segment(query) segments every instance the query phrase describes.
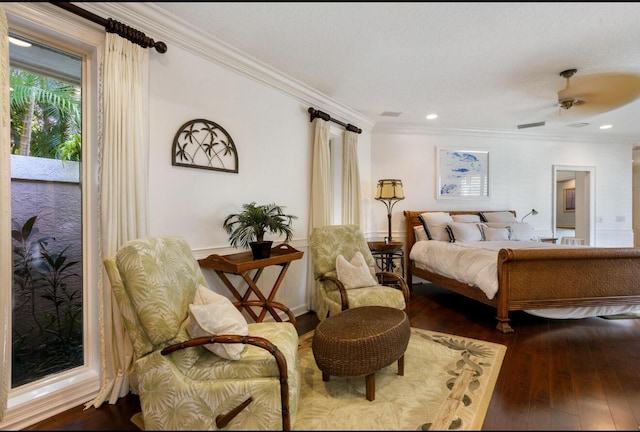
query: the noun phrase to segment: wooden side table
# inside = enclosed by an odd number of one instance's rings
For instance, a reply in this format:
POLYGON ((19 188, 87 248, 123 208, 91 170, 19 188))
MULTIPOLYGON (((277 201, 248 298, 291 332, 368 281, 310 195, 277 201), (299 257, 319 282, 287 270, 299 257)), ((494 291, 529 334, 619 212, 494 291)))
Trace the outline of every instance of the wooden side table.
POLYGON ((404 276, 404 258, 403 243, 399 241, 392 241, 388 242, 380 241, 370 241, 368 244, 370 250, 376 262, 377 267, 382 271, 396 272, 397 266, 395 260, 399 261, 399 265, 403 278, 404 276))
POLYGON ((254 260, 251 251, 226 255, 213 254, 198 261, 201 267, 214 270, 236 299, 234 304, 240 312, 244 309, 256 322, 262 322, 268 311, 276 321, 282 321, 275 309, 283 310, 288 316, 290 321, 296 326, 296 318, 287 306, 273 300, 277 291, 292 261, 302 258, 304 253, 286 244, 282 244, 272 248, 270 258, 254 260), (272 265, 280 266, 281 270, 274 284, 266 297, 257 283, 265 268, 272 265), (241 295, 228 278, 227 274, 240 275, 248 287, 245 293, 241 295), (259 315, 251 307, 261 308, 259 315), (258 300, 249 300, 252 294, 256 296, 258 300), (254 276, 249 275, 255 270, 254 276))

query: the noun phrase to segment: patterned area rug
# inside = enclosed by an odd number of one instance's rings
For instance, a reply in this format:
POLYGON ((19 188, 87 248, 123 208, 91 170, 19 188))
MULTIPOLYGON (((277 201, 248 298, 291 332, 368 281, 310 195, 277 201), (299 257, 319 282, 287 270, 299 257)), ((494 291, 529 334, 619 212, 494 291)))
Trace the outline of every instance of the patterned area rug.
MULTIPOLYGON (((365 394, 365 377, 331 377, 329 382, 322 382, 322 374, 315 362, 311 348, 313 331, 301 336, 299 342, 299 351, 302 383, 298 410, 293 430, 481 430, 506 350, 506 346, 469 338, 412 328, 409 344, 405 353, 404 376, 397 375, 397 361, 375 374, 375 401, 367 401, 365 394)), ((131 419, 140 429, 144 429, 141 413, 137 413, 131 419)))
POLYGON ((409 345, 405 354, 404 376, 397 375, 397 362, 376 373, 375 382, 375 401, 368 401, 365 396, 365 377, 331 377, 329 382, 323 382, 321 372, 316 366, 311 347, 313 331, 300 337, 300 355, 302 382, 299 406, 293 430, 480 430, 482 426, 506 350, 506 346, 498 344, 425 330, 412 328, 409 345))

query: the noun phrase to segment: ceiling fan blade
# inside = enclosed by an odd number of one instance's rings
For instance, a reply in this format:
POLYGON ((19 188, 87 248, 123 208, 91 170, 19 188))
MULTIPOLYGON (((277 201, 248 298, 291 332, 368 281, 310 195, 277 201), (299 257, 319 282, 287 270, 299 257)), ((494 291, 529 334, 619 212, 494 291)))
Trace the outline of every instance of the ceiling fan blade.
POLYGON ((572 99, 580 102, 570 107, 566 112, 571 112, 570 117, 585 116, 603 113, 618 108, 636 100, 640 95, 640 75, 619 73, 604 73, 572 78, 571 83, 557 93, 559 101, 572 99))

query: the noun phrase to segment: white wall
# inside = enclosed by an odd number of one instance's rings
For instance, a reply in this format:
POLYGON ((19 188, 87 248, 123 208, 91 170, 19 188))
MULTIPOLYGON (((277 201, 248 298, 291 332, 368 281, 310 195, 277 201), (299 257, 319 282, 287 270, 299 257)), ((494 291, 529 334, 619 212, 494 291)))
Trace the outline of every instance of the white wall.
MULTIPOLYGON (((550 236, 552 232, 552 165, 595 166, 596 178, 596 246, 633 246, 632 219, 632 145, 625 142, 574 142, 521 137, 517 135, 444 133, 424 132, 406 133, 376 132, 374 128, 371 150, 372 154, 371 169, 374 177, 390 177, 402 179, 406 198, 395 205, 392 223, 393 237, 404 238, 404 210, 461 210, 476 209, 497 210, 514 209, 520 218, 533 208, 539 211, 538 216, 530 216, 526 219, 536 230, 539 236, 550 236), (489 150, 490 190, 489 199, 473 200, 435 199, 436 166, 435 155, 438 146, 469 150, 489 150)), ((386 226, 386 213, 382 208, 372 212, 376 234, 382 236, 386 226)))
MULTIPOLYGON (((230 248, 227 233, 221 228, 225 217, 240 210, 243 203, 255 201, 259 204, 271 202, 286 206, 286 211, 296 216, 292 246, 305 252, 305 257, 292 263, 275 299, 287 305, 296 315, 308 311, 306 298, 308 258, 307 246, 310 192, 312 125, 307 110, 310 105, 271 87, 227 69, 171 44, 168 53, 161 55, 151 55, 150 78, 150 134, 151 148, 149 165, 150 209, 150 235, 178 234, 185 238, 199 259, 211 254, 239 253, 244 251, 230 248), (222 126, 232 137, 238 153, 239 173, 232 173, 171 166, 171 150, 174 136, 182 124, 192 119, 208 119, 222 126)), ((359 134, 359 157, 361 165, 362 186, 367 202, 371 187, 369 176, 369 132, 359 134)), ((279 274, 280 266, 265 269, 259 285, 270 288, 279 274)), ((209 283, 215 290, 232 298, 230 293, 213 271, 205 271, 209 283)), ((231 279, 237 283, 239 278, 231 279)))

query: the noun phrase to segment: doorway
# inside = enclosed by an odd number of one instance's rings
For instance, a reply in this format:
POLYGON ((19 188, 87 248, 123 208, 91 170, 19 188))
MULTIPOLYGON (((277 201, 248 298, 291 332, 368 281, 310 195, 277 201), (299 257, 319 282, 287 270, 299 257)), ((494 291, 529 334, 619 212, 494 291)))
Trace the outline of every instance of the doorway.
POLYGON ((566 218, 574 223, 574 237, 584 239, 584 245, 596 246, 595 231, 595 167, 585 166, 553 165, 552 170, 552 225, 553 237, 560 237, 562 228, 558 228, 559 222, 563 222, 566 227, 566 222, 558 217, 559 212, 570 217, 566 218), (574 187, 558 187, 563 184, 574 187))

